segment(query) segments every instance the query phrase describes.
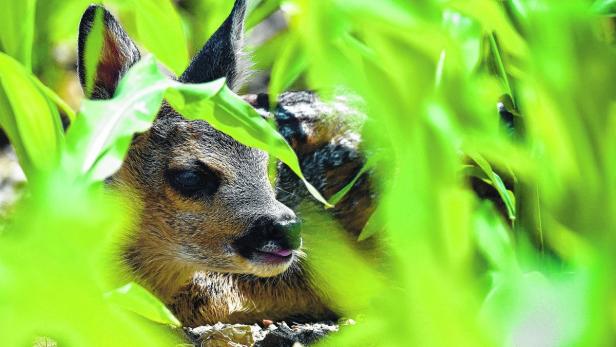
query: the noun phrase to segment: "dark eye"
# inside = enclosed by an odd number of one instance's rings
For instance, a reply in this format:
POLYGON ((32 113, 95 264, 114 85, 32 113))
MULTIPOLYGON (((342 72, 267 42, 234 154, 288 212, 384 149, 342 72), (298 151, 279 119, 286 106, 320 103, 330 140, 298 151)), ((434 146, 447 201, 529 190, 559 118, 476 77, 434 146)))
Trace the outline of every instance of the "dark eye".
POLYGON ((191 170, 172 170, 167 173, 169 183, 178 192, 188 197, 196 197, 214 194, 218 188, 220 181, 216 174, 210 170, 205 169, 203 170, 199 169, 191 170))

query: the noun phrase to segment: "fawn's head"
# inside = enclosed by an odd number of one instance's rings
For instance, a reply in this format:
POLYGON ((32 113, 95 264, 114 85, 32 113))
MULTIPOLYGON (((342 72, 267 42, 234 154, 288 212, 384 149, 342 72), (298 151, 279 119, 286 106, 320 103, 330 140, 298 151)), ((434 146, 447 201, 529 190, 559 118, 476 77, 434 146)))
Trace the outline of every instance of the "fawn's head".
MULTIPOLYGON (((165 282, 176 281, 196 271, 209 271, 251 274, 259 276, 274 276, 286 270, 296 257, 301 243, 296 215, 276 199, 267 175, 268 156, 265 152, 242 145, 230 137, 216 130, 205 121, 187 121, 169 106, 164 104, 150 130, 135 137, 123 167, 110 179, 113 187, 131 192, 139 202, 139 226, 129 242, 124 257, 137 275, 143 277, 163 298, 166 294, 165 282)), ((88 72, 84 60, 86 40, 91 33, 97 15, 103 19, 103 43, 90 95, 95 99, 111 98, 120 79, 130 67, 140 59, 140 52, 112 15, 101 7, 92 6, 85 12, 80 26, 79 49, 79 74, 83 86, 88 72)), ((230 87, 234 87, 241 76, 241 46, 246 5, 244 0, 237 0, 230 15, 197 55, 179 80, 186 83, 202 83, 225 77, 230 87)))

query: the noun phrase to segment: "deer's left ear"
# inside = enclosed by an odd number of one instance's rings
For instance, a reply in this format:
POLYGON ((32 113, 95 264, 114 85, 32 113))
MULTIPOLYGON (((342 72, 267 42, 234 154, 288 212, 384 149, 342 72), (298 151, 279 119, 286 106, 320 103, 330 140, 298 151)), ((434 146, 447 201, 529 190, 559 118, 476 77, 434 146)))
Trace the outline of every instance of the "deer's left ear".
POLYGON ((86 96, 93 99, 109 99, 114 95, 118 82, 131 66, 140 60, 140 53, 136 46, 113 16, 104 8, 98 5, 91 5, 84 13, 80 22, 78 48, 78 71, 80 80, 86 96))
POLYGON ((246 13, 246 0, 236 0, 233 8, 229 16, 207 42, 204 47, 193 59, 189 66, 179 79, 181 82, 190 83, 203 83, 212 81, 226 76, 228 86, 233 89, 238 87, 245 75, 247 64, 245 57, 242 51, 243 47, 243 39, 244 21, 246 13))

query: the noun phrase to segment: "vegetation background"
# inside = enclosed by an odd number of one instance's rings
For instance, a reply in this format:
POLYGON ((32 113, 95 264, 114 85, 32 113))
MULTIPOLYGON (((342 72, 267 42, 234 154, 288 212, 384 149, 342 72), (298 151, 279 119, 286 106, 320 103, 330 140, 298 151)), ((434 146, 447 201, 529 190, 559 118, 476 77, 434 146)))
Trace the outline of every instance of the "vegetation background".
MULTIPOLYGON (((352 247, 308 228, 306 238, 312 241, 316 271, 346 314, 359 321, 323 343, 332 345, 425 346, 607 346, 615 344, 616 306, 614 267, 616 260, 616 79, 613 18, 616 2, 609 0, 409 0, 252 0, 247 23, 256 76, 245 91, 269 91, 273 96, 292 88, 315 88, 325 99, 341 90, 363 97, 369 120, 364 128, 367 149, 387 148, 386 154, 368 163, 380 174, 381 204, 361 238, 380 233, 387 243, 388 266, 380 269, 353 253, 352 247), (475 196, 468 180, 487 184, 498 200, 496 205, 475 196)), ((125 92, 106 102, 83 101, 75 70, 78 21, 90 0, 0 0, 0 124, 12 143, 29 182, 23 197, 0 222, 0 336, 4 346, 31 345, 37 337, 48 336, 64 345, 167 345, 180 342, 168 327, 179 323, 155 298, 133 283, 117 288, 116 269, 109 256, 129 221, 122 208, 126 198, 105 195, 101 181, 120 164, 132 133, 147 130, 164 95, 189 118, 203 118, 218 125, 239 120, 259 130, 255 136, 236 125, 224 130, 241 141, 264 148, 300 173, 295 156, 276 134, 219 82, 187 87, 165 80, 151 58, 137 65, 124 80, 125 92), (147 85, 155 87, 133 99, 125 96, 147 85), (199 94, 202 102, 188 106, 187 93, 199 94), (66 134, 62 131, 62 119, 71 124, 66 134)), ((110 0, 103 3, 117 14, 133 38, 172 71, 178 74, 228 13, 233 2, 220 0, 110 0)))

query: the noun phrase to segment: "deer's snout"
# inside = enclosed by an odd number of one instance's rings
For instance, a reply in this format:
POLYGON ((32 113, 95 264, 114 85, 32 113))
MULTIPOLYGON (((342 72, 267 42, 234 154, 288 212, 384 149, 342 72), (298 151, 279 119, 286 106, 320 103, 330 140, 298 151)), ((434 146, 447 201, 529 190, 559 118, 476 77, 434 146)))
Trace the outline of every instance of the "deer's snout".
POLYGON ((271 264, 282 263, 292 260, 293 256, 293 252, 301 247, 300 223, 297 217, 290 211, 276 216, 272 215, 268 215, 262 216, 253 221, 247 229, 244 235, 235 242, 235 247, 240 255, 252 261, 271 264))

